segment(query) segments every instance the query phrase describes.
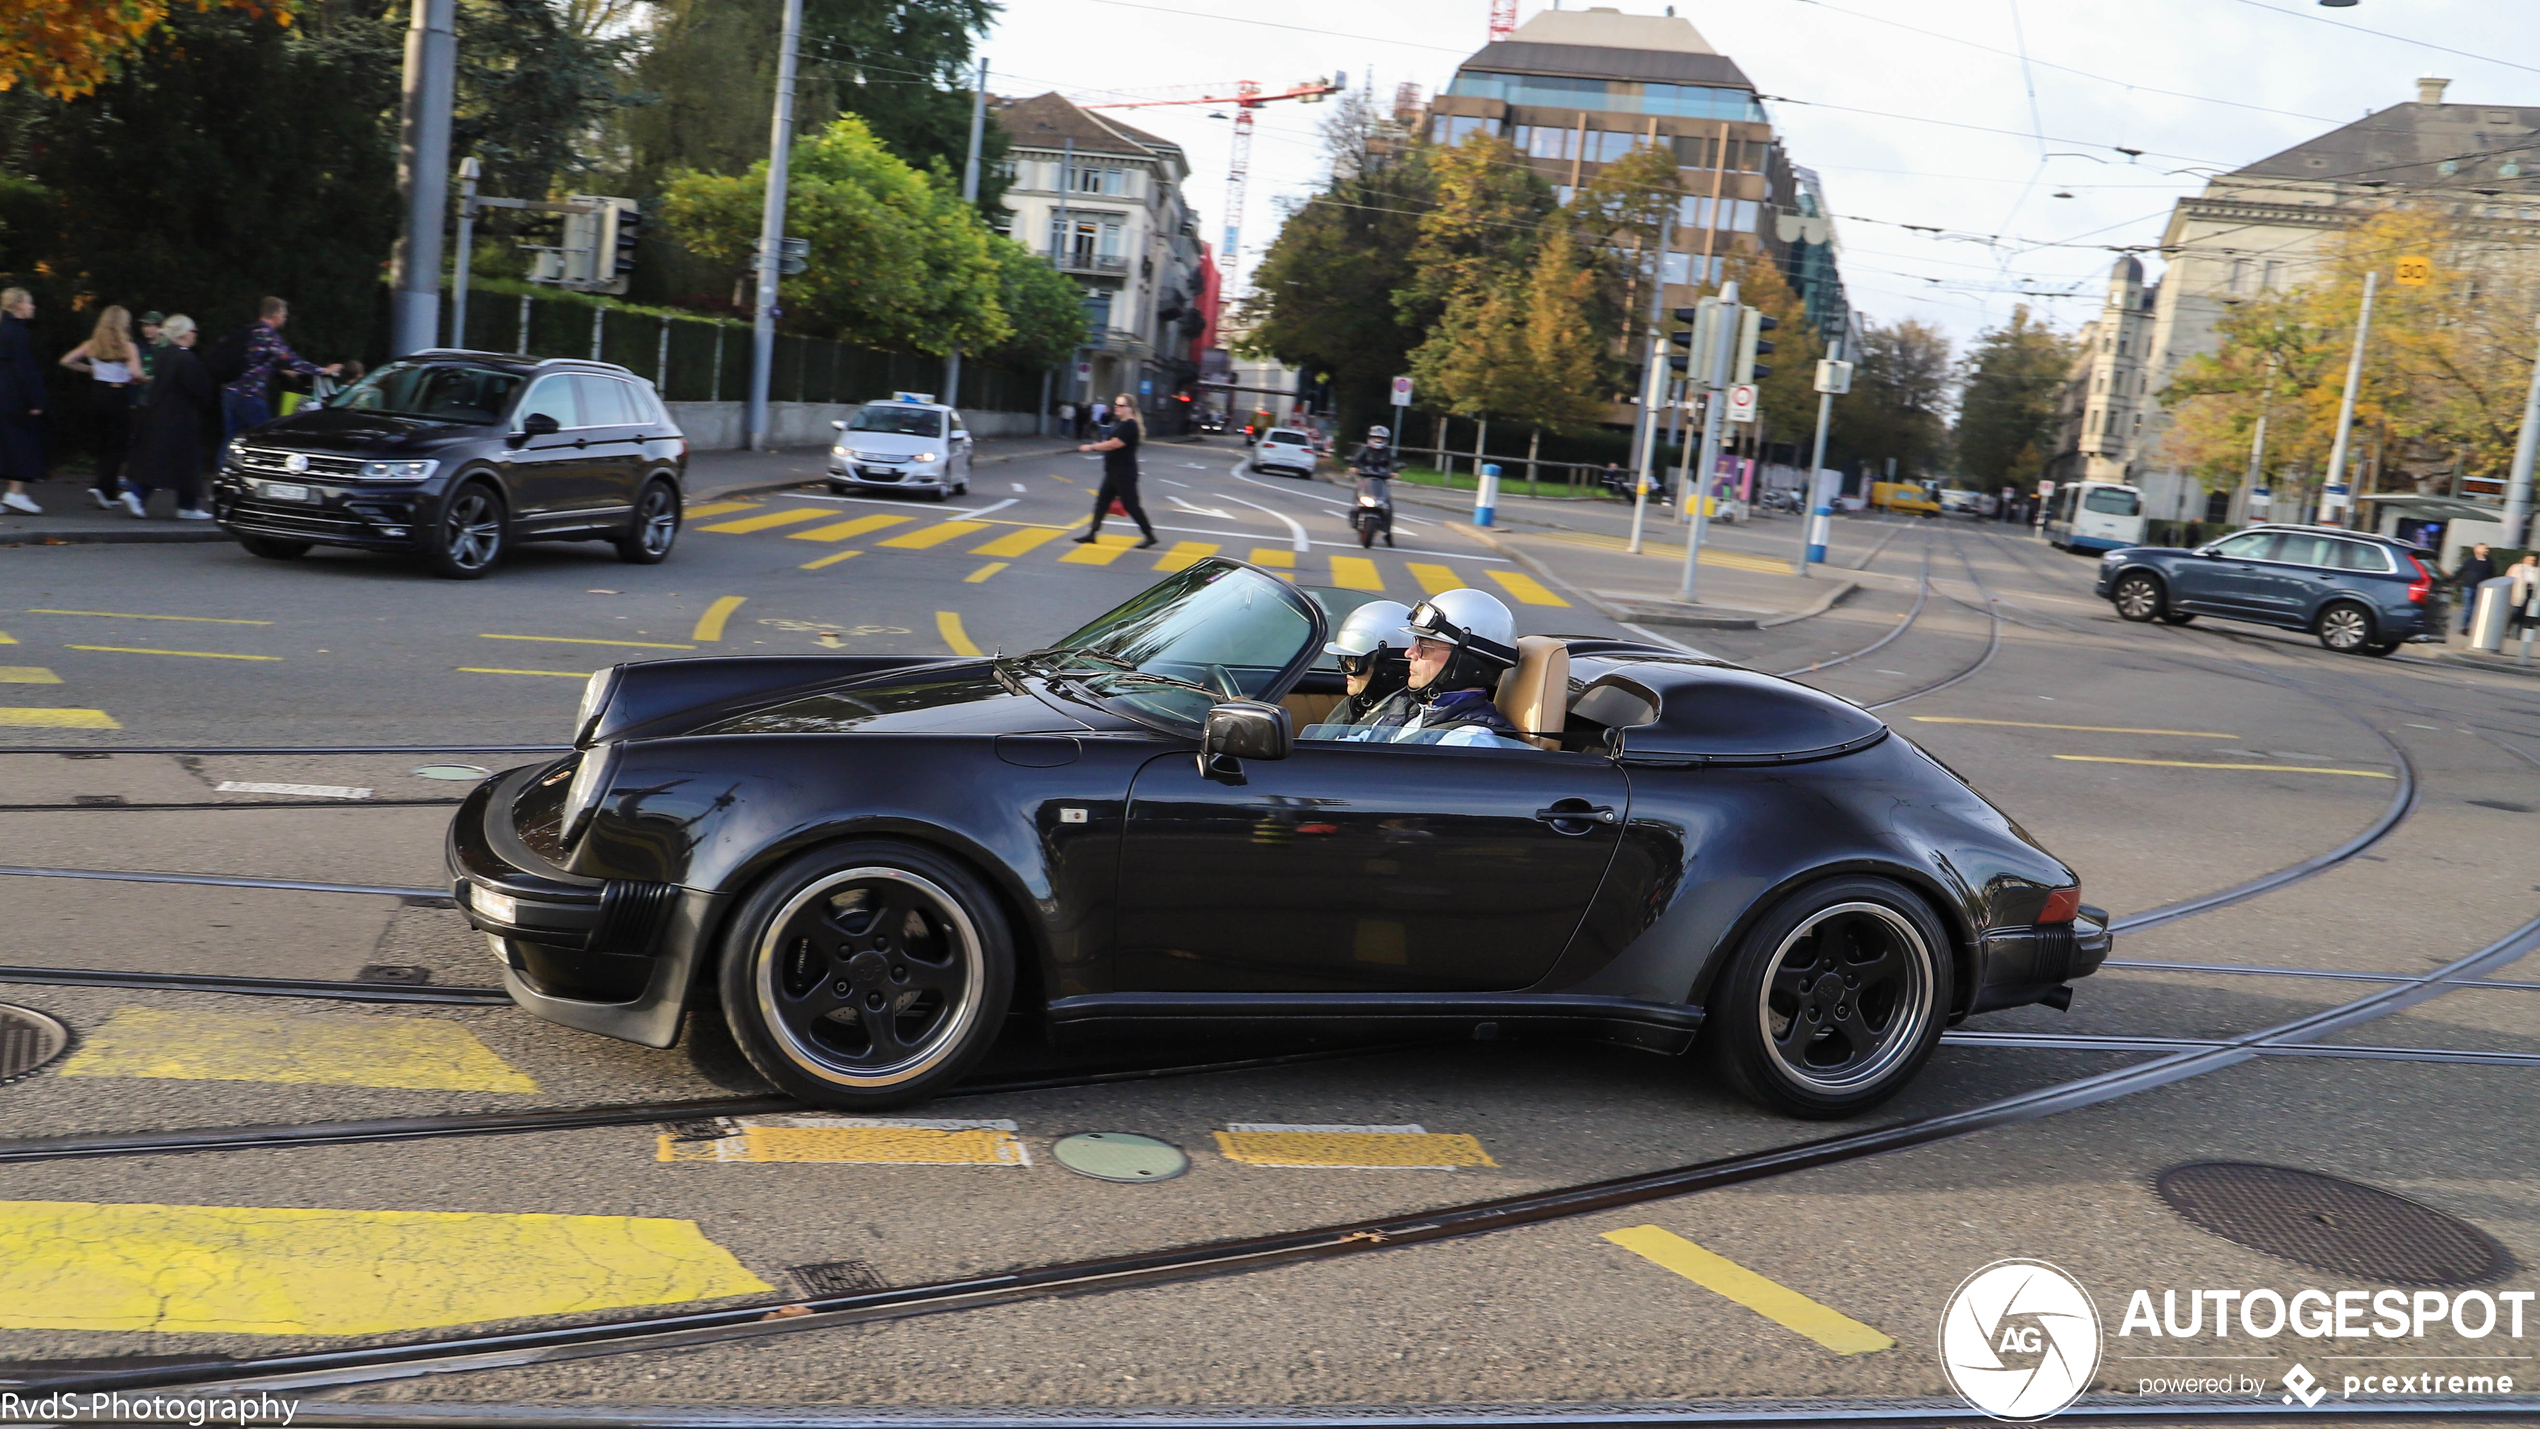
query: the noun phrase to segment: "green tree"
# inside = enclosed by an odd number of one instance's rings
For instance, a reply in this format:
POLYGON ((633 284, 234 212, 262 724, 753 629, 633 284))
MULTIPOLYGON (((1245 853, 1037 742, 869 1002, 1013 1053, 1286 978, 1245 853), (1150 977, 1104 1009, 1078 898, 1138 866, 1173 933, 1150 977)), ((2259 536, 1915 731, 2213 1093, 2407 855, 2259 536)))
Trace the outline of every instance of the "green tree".
POLYGON ((1814 364, 1825 353, 1817 333, 1806 318, 1804 302, 1768 255, 1740 250, 1724 264, 1725 275, 1739 282, 1741 304, 1757 308, 1780 325, 1768 335, 1776 349, 1761 361, 1772 370, 1758 384, 1758 440, 1767 443, 1805 443, 1813 439, 1818 402, 1814 387, 1814 364))
POLYGON ((1529 366, 1522 400, 1509 410, 1509 416, 1566 432, 1591 427, 1605 415, 1601 394, 1611 387, 1612 351, 1597 320, 1602 275, 1584 255, 1574 234, 1561 227, 1540 246, 1527 286, 1523 341, 1529 366))
POLYGON ((1835 400, 1829 462, 1856 461, 1883 477, 1887 460, 1894 459, 1899 477, 1938 474, 1948 457, 1952 363, 1948 339, 1938 329, 1913 318, 1891 325, 1864 323, 1851 394, 1835 400))
POLYGON ((1005 237, 990 235, 990 246, 998 271, 998 302, 1012 326, 1012 334, 992 356, 1001 364, 1023 371, 1046 369, 1063 361, 1085 338, 1087 326, 1081 290, 1030 249, 1005 237))
POLYGON ((1606 304, 1616 319, 1626 366, 1636 372, 1648 347, 1649 281, 1661 233, 1670 230, 1682 197, 1672 150, 1645 144, 1603 167, 1575 198, 1568 212, 1583 234, 1586 251, 1605 254, 1606 304))
MULTIPOLYGON (((1015 332, 999 301, 1001 276, 991 234, 977 214, 936 176, 920 172, 889 152, 858 116, 842 115, 824 132, 795 146, 788 189, 787 234, 808 240, 811 261, 807 272, 784 280, 780 290, 785 307, 834 337, 864 345, 939 354, 952 350, 993 351, 1015 332)), ((671 177, 663 208, 670 231, 689 251, 744 273, 754 257, 765 190, 764 162, 737 177, 686 170, 671 177)))
POLYGON ((2025 304, 2015 306, 2009 321, 1981 332, 1961 364, 1962 385, 1955 437, 1960 468, 1986 490, 2009 484, 2025 485, 2041 475, 2054 446, 2060 390, 2075 355, 2074 338, 2034 318, 2025 304))
POLYGON ((1396 305, 1417 328, 1434 324, 1452 299, 1482 297, 1528 267, 1542 227, 1555 208, 1551 188, 1520 161, 1508 140, 1479 131, 1453 147, 1429 149, 1426 161, 1433 176, 1433 199, 1417 220, 1417 235, 1409 254, 1411 277, 1396 293, 1396 305))
POLYGON ((1408 314, 1396 296, 1411 283, 1419 217, 1433 200, 1434 182, 1424 158, 1416 152, 1396 162, 1371 166, 1338 179, 1291 214, 1252 274, 1252 292, 1239 304, 1231 324, 1245 353, 1268 356, 1329 381, 1343 431, 1355 431, 1384 418, 1390 378, 1410 371, 1410 353, 1424 335, 1424 324, 1408 314))
POLYGON ((557 0, 457 0, 458 69, 452 131, 452 154, 477 156, 485 162, 484 193, 543 198, 567 179, 595 167, 588 136, 629 99, 625 86, 630 40, 583 32, 557 0))

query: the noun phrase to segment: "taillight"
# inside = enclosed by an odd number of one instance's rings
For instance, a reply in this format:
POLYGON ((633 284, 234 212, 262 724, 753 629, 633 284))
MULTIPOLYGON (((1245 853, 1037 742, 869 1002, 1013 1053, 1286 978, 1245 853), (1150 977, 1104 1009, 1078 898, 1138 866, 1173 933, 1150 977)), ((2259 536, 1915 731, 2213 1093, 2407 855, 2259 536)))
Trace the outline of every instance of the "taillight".
POLYGON ((2037 921, 2042 924, 2068 923, 2074 920, 2079 911, 2081 890, 2076 886, 2050 890, 2037 921))
POLYGON ((2411 602, 2422 603, 2430 598, 2434 583, 2433 574, 2415 555, 2411 554, 2407 557, 2417 572, 2417 577, 2408 588, 2408 598, 2411 602))

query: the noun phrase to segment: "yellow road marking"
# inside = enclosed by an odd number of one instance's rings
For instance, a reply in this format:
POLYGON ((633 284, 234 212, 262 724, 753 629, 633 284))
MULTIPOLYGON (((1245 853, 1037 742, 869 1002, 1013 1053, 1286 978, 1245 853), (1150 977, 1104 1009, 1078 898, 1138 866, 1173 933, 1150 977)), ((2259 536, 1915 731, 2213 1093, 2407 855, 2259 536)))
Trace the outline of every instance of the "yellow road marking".
POLYGON ((1032 1161, 1013 1121, 953 1121, 789 1115, 742 1119, 729 1124, 731 1133, 714 1139, 681 1141, 665 1133, 658 1137, 658 1162, 712 1162, 1030 1166, 1032 1161))
POLYGON ((941 638, 953 653, 964 656, 977 656, 983 653, 968 637, 958 614, 950 611, 939 611, 936 615, 937 627, 941 638))
POLYGON ((692 632, 692 640, 699 642, 715 642, 722 638, 727 620, 745 602, 746 596, 727 596, 716 599, 701 616, 692 632))
POLYGON ((224 623, 261 626, 272 625, 273 621, 263 620, 174 615, 40 608, 29 608, 31 613, 130 619, 163 620, 202 623, 224 623))
POLYGON ((876 514, 856 518, 806 530, 788 533, 788 538, 833 542, 843 540, 868 532, 907 522, 913 518, 900 515, 876 514))
POLYGON ((65 1077, 112 1077, 534 1093, 535 1082, 509 1066, 458 1023, 428 1018, 353 1016, 206 1014, 125 1006, 93 1032, 58 1074, 65 1077))
POLYGON ((95 645, 71 644, 64 648, 85 651, 111 653, 135 653, 200 658, 215 658, 252 661, 279 661, 281 657, 259 655, 145 648, 141 647, 115 647, 95 645))
POLYGON ((2389 779, 2397 777, 2389 772, 2311 766, 2291 766, 2263 763, 2206 762, 2057 754, 2050 757, 2059 760, 2205 769, 2308 773, 2389 779))
POLYGON ((1251 564, 1270 568, 1291 570, 1295 568, 1295 553, 1290 549, 1256 547, 1250 551, 1248 559, 1251 564))
POLYGON ((953 520, 912 531, 879 542, 879 546, 906 549, 927 549, 980 530, 988 529, 988 523, 962 520, 953 520))
POLYGON ((120 729, 120 724, 101 710, 68 708, 0 707, 0 726, 18 727, 120 729))
POLYGON ((849 549, 819 558, 805 564, 799 569, 808 570, 816 570, 854 558, 862 553, 858 550, 849 549))
POLYGON ((740 511, 757 509, 762 503, 748 501, 726 500, 688 508, 683 513, 688 520, 693 520, 740 511))
POLYGON ((1216 553, 1222 548, 1218 544, 1183 541, 1176 543, 1154 562, 1153 569, 1162 572, 1178 571, 1216 553))
POLYGON ((23 684, 57 684, 62 683, 58 676, 45 667, 11 666, 0 666, 0 683, 23 684))
POLYGON ((1786 575, 1795 573, 1788 559, 1763 557, 1728 551, 1704 550, 1698 558, 1700 564, 1765 573, 1786 575))
POLYGON ((1464 586, 1464 582, 1448 567, 1431 563, 1408 562, 1405 567, 1419 583, 1427 594, 1434 595, 1464 586))
POLYGON ((1893 1349, 1896 1342, 1883 1333, 1659 1227, 1647 1225, 1602 1234, 1605 1239, 1845 1356, 1893 1349))
POLYGON ((479 1322, 765 1293, 772 1289, 687 1220, 638 1217, 0 1201, 0 1327, 19 1329, 197 1332, 272 1335, 370 1335, 479 1322))
POLYGON ((982 583, 1008 567, 1011 563, 1003 561, 994 561, 982 565, 964 578, 965 583, 982 583))
POLYGON ((1331 560, 1333 584, 1340 588, 1379 592, 1386 589, 1375 561, 1367 558, 1335 555, 1331 560))
POLYGON ((1133 538, 1121 535, 1100 535, 1095 543, 1081 546, 1059 558, 1063 563, 1107 566, 1129 551, 1135 543, 1133 538))
POLYGON ((1492 570, 1487 573, 1522 603, 1532 605, 1566 607, 1570 604, 1527 573, 1492 570))
POLYGON ((0 632, 0 645, 21 643, 14 637, 9 635, 5 632, 0 632))
POLYGON ((480 667, 456 667, 456 673, 480 673, 502 675, 547 676, 587 680, 592 672, 557 671, 480 667))
POLYGON ((790 508, 754 516, 708 525, 698 529, 711 532, 745 534, 827 517, 833 512, 820 508, 790 508))
POLYGON ((502 640, 583 644, 683 650, 694 649, 694 645, 673 643, 569 637, 551 637, 510 634, 480 634, 479 638, 502 640))
POLYGON ((2098 732, 2200 738, 2237 738, 2241 736, 2226 733, 2127 727, 2109 727, 1965 717, 1913 716, 1915 722, 2031 728, 2081 732, 2098 732))
POLYGON ((969 550, 971 554, 999 557, 1012 557, 1027 554, 1043 544, 1064 534, 1068 528, 1023 527, 969 550))
POLYGON ((1493 1167, 1497 1164, 1472 1135, 1428 1133, 1418 1125, 1390 1126, 1306 1125, 1233 1123, 1213 1134, 1223 1154, 1232 1161, 1255 1166, 1342 1169, 1454 1169, 1466 1167, 1493 1167))

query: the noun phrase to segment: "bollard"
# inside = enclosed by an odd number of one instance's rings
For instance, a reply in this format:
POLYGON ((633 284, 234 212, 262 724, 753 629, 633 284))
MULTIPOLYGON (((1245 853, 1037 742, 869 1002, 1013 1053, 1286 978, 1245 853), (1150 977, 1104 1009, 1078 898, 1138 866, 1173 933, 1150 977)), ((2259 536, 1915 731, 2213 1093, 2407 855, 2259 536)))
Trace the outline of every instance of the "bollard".
POLYGON ((1474 525, 1486 528, 1492 526, 1501 469, 1496 463, 1483 463, 1480 467, 1474 510, 1474 525))
POLYGON ((2512 577, 2500 576, 2479 583, 2475 590, 2469 634, 2472 649, 2488 653, 2500 653, 2509 619, 2512 577))
POLYGON ((1819 565, 1825 563, 1830 536, 1831 500, 1822 471, 1813 475, 1810 487, 1807 545, 1803 573, 1809 565, 1819 565))

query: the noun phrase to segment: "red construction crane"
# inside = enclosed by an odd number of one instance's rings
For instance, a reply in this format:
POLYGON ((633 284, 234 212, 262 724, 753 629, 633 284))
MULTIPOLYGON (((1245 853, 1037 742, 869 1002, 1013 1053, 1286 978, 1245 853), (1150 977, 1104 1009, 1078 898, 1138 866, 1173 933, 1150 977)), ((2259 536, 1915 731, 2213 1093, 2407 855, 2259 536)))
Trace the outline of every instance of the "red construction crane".
POLYGON ((1345 87, 1341 82, 1318 79, 1296 83, 1279 92, 1265 92, 1257 81, 1242 80, 1210 85, 1188 85, 1159 89, 1112 92, 1151 96, 1084 104, 1081 108, 1096 109, 1214 104, 1234 106, 1235 114, 1220 271, 1230 286, 1237 262, 1254 121, 1252 112, 1270 102, 1289 100, 1317 102, 1345 87))
POLYGON ((1508 39, 1516 26, 1517 0, 1492 0, 1487 40, 1494 42, 1508 39))

